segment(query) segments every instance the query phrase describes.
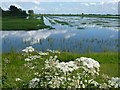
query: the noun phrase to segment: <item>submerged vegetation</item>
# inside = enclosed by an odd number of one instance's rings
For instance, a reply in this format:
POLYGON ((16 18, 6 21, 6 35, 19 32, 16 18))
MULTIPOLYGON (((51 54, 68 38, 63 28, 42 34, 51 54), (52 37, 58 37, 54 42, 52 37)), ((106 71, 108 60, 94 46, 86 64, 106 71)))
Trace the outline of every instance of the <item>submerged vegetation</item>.
POLYGON ((56 22, 61 24, 62 25, 70 25, 68 23, 64 21, 54 20, 56 22))

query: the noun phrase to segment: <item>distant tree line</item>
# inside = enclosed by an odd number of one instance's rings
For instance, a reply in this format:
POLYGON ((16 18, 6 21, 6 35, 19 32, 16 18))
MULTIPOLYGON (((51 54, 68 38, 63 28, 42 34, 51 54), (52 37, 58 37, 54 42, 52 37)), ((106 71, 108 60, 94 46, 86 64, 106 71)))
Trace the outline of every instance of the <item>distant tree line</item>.
POLYGON ((29 10, 28 12, 29 14, 26 13, 26 11, 16 7, 17 6, 11 5, 8 10, 4 11, 0 6, 0 12, 1 12, 3 17, 9 16, 7 17, 11 16, 10 17, 14 16, 12 17, 16 16, 20 16, 21 17, 30 15, 34 13, 34 11, 33 10, 29 10))

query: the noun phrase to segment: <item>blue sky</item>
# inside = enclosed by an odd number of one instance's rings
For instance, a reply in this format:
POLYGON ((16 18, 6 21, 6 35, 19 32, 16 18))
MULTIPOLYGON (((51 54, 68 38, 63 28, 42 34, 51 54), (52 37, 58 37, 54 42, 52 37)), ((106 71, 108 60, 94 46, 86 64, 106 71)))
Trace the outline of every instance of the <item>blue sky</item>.
MULTIPOLYGON (((111 2, 120 1, 120 0, 17 0, 17 2, 32 2, 36 1, 45 2, 111 2)), ((16 0, 0 0, 3 2, 16 2, 16 0)))
POLYGON ((13 2, 17 0, 5 0, 6 1, 2 1, 2 3, 1 7, 5 10, 7 10, 7 9, 10 5, 14 5, 25 10, 29 10, 32 9, 36 12, 34 13, 52 14, 52 13, 57 14, 79 14, 83 13, 90 14, 117 14, 118 12, 118 1, 120 0, 18 0, 16 1, 18 2, 13 2))

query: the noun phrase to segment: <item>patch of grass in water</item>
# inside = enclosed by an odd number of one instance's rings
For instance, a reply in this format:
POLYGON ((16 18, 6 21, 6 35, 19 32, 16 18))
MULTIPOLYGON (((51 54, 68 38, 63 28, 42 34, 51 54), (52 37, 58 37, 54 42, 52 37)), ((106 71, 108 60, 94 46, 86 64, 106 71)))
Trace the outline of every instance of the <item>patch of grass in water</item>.
POLYGON ((120 27, 120 26, 109 26, 105 25, 107 26, 101 26, 104 27, 120 27))
POLYGON ((51 20, 48 21, 52 24, 56 24, 56 23, 51 21, 51 20))
POLYGON ((104 25, 99 23, 97 24, 95 25, 104 25))
POLYGON ((120 27, 120 26, 109 26, 105 25, 107 26, 101 26, 104 27, 120 27))
POLYGON ((64 21, 54 20, 56 22, 61 24, 62 25, 69 25, 69 23, 64 21))
POLYGON ((94 21, 92 22, 90 23, 109 23, 111 22, 99 21, 94 21))
POLYGON ((71 27, 75 27, 73 25, 69 25, 71 27))
POLYGON ((84 25, 88 23, 80 23, 84 25))
POLYGON ((77 27, 77 29, 86 29, 83 27, 77 27))
POLYGON ((45 18, 52 24, 56 24, 56 23, 49 19, 49 17, 45 18))
POLYGON ((120 27, 120 26, 113 26, 116 27, 120 27))

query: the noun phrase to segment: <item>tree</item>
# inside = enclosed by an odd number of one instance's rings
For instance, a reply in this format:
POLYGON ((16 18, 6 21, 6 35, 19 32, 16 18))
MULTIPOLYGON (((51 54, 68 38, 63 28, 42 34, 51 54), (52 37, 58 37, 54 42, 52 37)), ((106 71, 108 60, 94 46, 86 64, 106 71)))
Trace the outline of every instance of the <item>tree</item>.
POLYGON ((0 18, 2 16, 2 12, 3 12, 2 8, 0 6, 0 18))
POLYGON ((9 12, 11 16, 27 16, 27 15, 26 11, 25 11, 21 9, 16 7, 17 6, 11 5, 9 9, 9 12))
POLYGON ((2 10, 2 16, 10 16, 14 17, 15 16, 21 17, 25 17, 29 14, 26 13, 26 11, 16 7, 17 6, 11 5, 9 8, 9 10, 5 11, 4 12, 0 7, 0 10, 2 10))
POLYGON ((29 15, 35 14, 34 13, 34 11, 32 10, 28 10, 29 15))
POLYGON ((4 11, 0 6, 0 12, 3 12, 4 11))
POLYGON ((17 6, 11 5, 9 9, 9 11, 14 12, 19 12, 21 10, 16 7, 17 6))

